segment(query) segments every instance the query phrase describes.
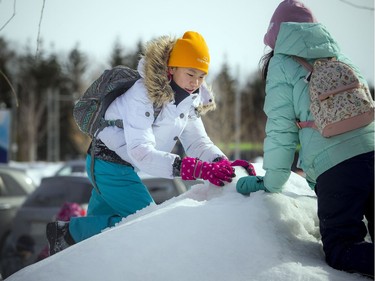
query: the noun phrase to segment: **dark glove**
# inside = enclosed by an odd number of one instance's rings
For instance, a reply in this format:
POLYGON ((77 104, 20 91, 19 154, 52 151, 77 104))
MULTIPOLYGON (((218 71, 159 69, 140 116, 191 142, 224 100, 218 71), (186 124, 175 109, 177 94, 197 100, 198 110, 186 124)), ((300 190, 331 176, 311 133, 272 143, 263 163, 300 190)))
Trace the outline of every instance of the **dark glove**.
POLYGON ((267 191, 264 185, 262 176, 247 176, 239 179, 236 185, 236 188, 238 192, 245 195, 249 195, 250 193, 255 192, 259 190, 263 190, 267 191))
POLYGON ((224 163, 216 162, 204 162, 200 160, 195 158, 186 157, 182 159, 180 171, 181 173, 181 178, 184 180, 194 180, 198 178, 206 180, 217 186, 224 186, 224 182, 231 182, 233 177, 235 176, 234 172, 232 167, 224 163))
POLYGON ((254 167, 252 164, 245 160, 238 159, 238 160, 233 161, 231 164, 231 166, 240 166, 244 168, 250 176, 255 176, 256 174, 254 167))

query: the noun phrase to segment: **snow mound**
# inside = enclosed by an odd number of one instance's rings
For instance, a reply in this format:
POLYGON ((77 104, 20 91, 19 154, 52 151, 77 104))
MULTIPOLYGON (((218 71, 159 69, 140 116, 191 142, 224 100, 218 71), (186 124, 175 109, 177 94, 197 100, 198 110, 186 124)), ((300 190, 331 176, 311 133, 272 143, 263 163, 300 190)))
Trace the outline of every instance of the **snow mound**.
MULTIPOLYGON (((23 269, 6 279, 10 281, 22 280, 35 281, 51 280, 58 281, 86 280, 95 281, 109 280, 152 281, 184 280, 225 281, 232 280, 236 281, 319 280, 342 281, 366 279, 356 274, 351 274, 335 270, 326 265, 321 245, 316 212, 316 197, 303 178, 293 172, 282 194, 272 194, 261 191, 244 196, 236 192, 235 185, 238 178, 246 175, 242 168, 237 168, 237 179, 220 189, 207 183, 194 186, 187 192, 160 205, 152 205, 124 219, 116 226, 105 230, 100 234, 75 245, 51 257, 23 269)), ((256 163, 255 167, 258 174, 264 175, 261 164, 256 163)))

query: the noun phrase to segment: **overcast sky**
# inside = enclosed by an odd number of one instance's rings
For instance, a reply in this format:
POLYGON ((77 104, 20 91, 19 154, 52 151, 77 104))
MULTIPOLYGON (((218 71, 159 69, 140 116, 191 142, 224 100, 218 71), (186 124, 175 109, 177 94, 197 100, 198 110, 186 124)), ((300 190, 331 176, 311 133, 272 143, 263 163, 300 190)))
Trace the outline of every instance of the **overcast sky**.
MULTIPOLYGON (((251 1, 247 0, 221 0, 213 1, 191 0, 187 1, 173 0, 138 0, 134 1, 112 0, 66 0, 62 1, 34 0, 0 0, 0 35, 23 48, 27 45, 36 52, 38 33, 40 23, 40 36, 43 40, 43 48, 66 52, 78 45, 79 49, 90 56, 93 63, 99 62, 106 63, 116 39, 125 47, 133 49, 139 40, 147 41, 157 36, 166 35, 180 36, 187 30, 196 30, 205 37, 210 49, 211 57, 211 73, 217 72, 225 60, 229 63, 233 75, 247 76, 257 69, 259 60, 264 52, 263 36, 267 29, 269 21, 280 0, 251 1), (4 26, 14 13, 15 2, 15 16, 4 26)), ((374 85, 374 0, 303 0, 305 4, 312 9, 318 20, 326 25, 341 46, 343 51, 358 65, 369 82, 374 85)))

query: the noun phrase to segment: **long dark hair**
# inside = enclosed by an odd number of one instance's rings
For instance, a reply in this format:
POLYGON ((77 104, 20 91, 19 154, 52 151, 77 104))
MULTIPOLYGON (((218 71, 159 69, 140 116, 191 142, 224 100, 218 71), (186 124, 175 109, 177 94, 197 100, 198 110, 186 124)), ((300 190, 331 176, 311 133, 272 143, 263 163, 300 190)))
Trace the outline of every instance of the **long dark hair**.
POLYGON ((274 52, 272 49, 270 52, 265 54, 260 60, 259 65, 261 69, 262 75, 263 80, 266 81, 268 70, 270 59, 274 56, 274 52))

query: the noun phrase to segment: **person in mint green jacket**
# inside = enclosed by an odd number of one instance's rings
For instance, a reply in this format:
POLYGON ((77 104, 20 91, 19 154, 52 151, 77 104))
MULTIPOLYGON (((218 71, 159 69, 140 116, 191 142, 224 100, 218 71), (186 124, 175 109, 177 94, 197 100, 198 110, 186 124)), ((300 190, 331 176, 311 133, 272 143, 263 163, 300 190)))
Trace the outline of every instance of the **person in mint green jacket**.
POLYGON ((262 58, 263 74, 266 81, 266 95, 264 109, 267 117, 263 167, 266 171, 265 176, 249 176, 239 179, 236 186, 238 192, 246 195, 259 190, 269 192, 281 192, 290 175, 296 149, 300 144, 298 167, 302 169, 311 188, 315 189, 317 196, 321 235, 327 263, 335 269, 359 273, 374 276, 374 246, 373 242, 374 222, 374 123, 330 138, 325 138, 316 130, 312 128, 299 129, 296 125, 297 120, 303 121, 314 120, 309 108, 310 104, 308 85, 305 80, 308 71, 290 56, 294 55, 302 57, 311 63, 321 57, 333 57, 350 65, 358 72, 361 82, 366 84, 365 80, 350 60, 341 53, 338 45, 324 25, 318 23, 309 9, 300 2, 291 0, 284 0, 277 8, 272 16, 269 28, 264 38, 264 42, 272 50, 262 58), (365 241, 365 237, 369 231, 372 242, 365 241), (363 221, 364 216, 368 222, 367 228, 363 221))

